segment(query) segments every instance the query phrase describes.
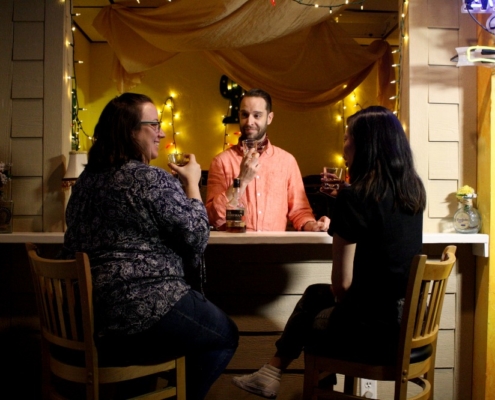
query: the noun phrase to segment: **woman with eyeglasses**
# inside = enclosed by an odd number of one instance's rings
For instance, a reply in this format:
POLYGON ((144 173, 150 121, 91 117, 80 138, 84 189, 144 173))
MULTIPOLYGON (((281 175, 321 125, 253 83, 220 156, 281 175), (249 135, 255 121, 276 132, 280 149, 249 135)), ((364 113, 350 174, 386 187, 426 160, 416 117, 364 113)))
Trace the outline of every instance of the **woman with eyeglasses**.
POLYGON ((203 255, 209 236, 209 223, 198 185, 202 172, 192 153, 188 165, 180 167, 174 164, 168 166, 179 176, 180 181, 164 170, 148 164, 158 156, 160 142, 165 136, 161 128, 157 110, 150 98, 142 94, 125 93, 106 104, 95 128, 93 145, 89 152, 88 164, 74 186, 67 209, 67 229, 64 242, 63 258, 73 258, 76 252, 87 252, 91 263, 95 319, 95 335, 101 358, 108 357, 113 361, 133 363, 173 355, 186 355, 187 383, 187 399, 203 399, 211 386, 227 366, 238 346, 238 328, 230 318, 190 285, 193 280, 202 282, 203 274, 203 255))

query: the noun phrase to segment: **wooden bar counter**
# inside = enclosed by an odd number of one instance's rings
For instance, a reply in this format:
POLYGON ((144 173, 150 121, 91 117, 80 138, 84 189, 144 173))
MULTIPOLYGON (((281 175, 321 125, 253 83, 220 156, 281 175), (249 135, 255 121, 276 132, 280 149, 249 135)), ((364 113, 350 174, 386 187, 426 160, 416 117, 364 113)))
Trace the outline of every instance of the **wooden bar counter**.
MULTIPOLYGON (((207 281, 204 289, 207 297, 230 315, 238 325, 240 333, 239 348, 224 374, 215 384, 206 400, 260 399, 233 386, 230 381, 235 375, 253 372, 263 365, 275 351, 274 345, 294 306, 307 286, 314 283, 329 283, 332 264, 332 238, 325 233, 295 232, 275 232, 235 234, 212 232, 206 252, 207 281)), ((476 256, 488 257, 488 236, 480 234, 473 235, 424 233, 423 252, 432 258, 438 258, 446 244, 456 244, 458 261, 450 278, 443 311, 436 364, 435 400, 470 400, 472 390, 474 306, 476 256)), ((6 385, 25 389, 25 398, 38 398, 37 387, 39 368, 39 357, 36 341, 39 336, 36 311, 27 261, 23 243, 30 241, 39 244, 46 256, 53 255, 63 242, 63 233, 13 233, 0 236, 0 325, 2 358, 7 356, 13 371, 28 364, 30 371, 29 375, 14 372, 6 378, 6 385), (21 383, 31 379, 30 387, 21 383)), ((303 357, 299 357, 283 377, 278 400, 294 400, 302 398, 303 357)), ((392 386, 379 383, 378 388, 379 397, 389 398, 392 386)))

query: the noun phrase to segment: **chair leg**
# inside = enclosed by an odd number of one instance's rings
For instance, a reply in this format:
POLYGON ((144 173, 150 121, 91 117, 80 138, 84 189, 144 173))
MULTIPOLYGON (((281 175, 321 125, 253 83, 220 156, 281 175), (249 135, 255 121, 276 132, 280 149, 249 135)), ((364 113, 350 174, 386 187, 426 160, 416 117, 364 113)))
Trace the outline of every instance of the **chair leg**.
POLYGON ((434 376, 435 368, 434 370, 435 360, 435 354, 433 354, 432 357, 430 367, 428 371, 426 372, 424 376, 426 380, 430 383, 430 394, 429 399, 433 399, 434 397, 434 376))
POLYGON ((176 360, 176 382, 177 400, 186 400, 186 385, 185 362, 185 357, 181 357, 176 360))
POLYGON ((304 385, 303 388, 303 400, 317 400, 316 395, 315 397, 314 390, 316 386, 317 388, 319 375, 318 371, 315 367, 315 359, 312 355, 306 354, 305 357, 304 385))
POLYGON ((42 336, 41 341, 42 365, 41 377, 42 381, 42 399, 47 400, 51 398, 51 378, 50 363, 49 346, 46 340, 42 336))

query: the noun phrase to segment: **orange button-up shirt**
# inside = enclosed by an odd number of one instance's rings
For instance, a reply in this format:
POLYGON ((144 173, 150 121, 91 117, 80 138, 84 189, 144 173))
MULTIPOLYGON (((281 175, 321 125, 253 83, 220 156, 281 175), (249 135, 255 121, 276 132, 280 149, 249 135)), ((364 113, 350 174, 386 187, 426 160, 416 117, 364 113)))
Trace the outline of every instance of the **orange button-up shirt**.
MULTIPOLYGON (((316 221, 306 196, 301 174, 295 158, 289 153, 282 149, 272 145, 269 141, 266 148, 259 158, 260 167, 257 175, 247 186, 242 198, 245 209, 247 231, 285 231, 288 218, 296 230, 300 230, 307 221, 316 221)), ((242 157, 242 151, 237 145, 217 155, 212 161, 208 175, 206 207, 210 224, 219 229, 224 229, 226 221, 226 206, 228 202, 226 191, 233 184, 233 179, 239 176, 242 157)))

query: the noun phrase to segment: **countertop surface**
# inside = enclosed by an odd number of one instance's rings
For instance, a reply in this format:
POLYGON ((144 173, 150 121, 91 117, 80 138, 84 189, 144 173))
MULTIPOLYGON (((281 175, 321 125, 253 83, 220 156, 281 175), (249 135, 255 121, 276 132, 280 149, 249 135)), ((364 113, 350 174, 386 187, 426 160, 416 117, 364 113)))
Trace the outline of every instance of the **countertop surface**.
MULTIPOLYGON (((280 232, 252 232, 235 234, 226 232, 212 231, 210 235, 209 244, 214 245, 220 244, 227 245, 258 244, 332 244, 332 237, 325 232, 296 232, 292 231, 280 232)), ((441 243, 450 244, 473 244, 473 254, 480 256, 488 257, 489 236, 485 234, 434 233, 423 233, 423 243, 428 244, 441 243)), ((41 244, 45 243, 50 244, 59 244, 63 243, 64 232, 15 232, 7 234, 0 234, 0 243, 20 243, 31 242, 41 244)))

